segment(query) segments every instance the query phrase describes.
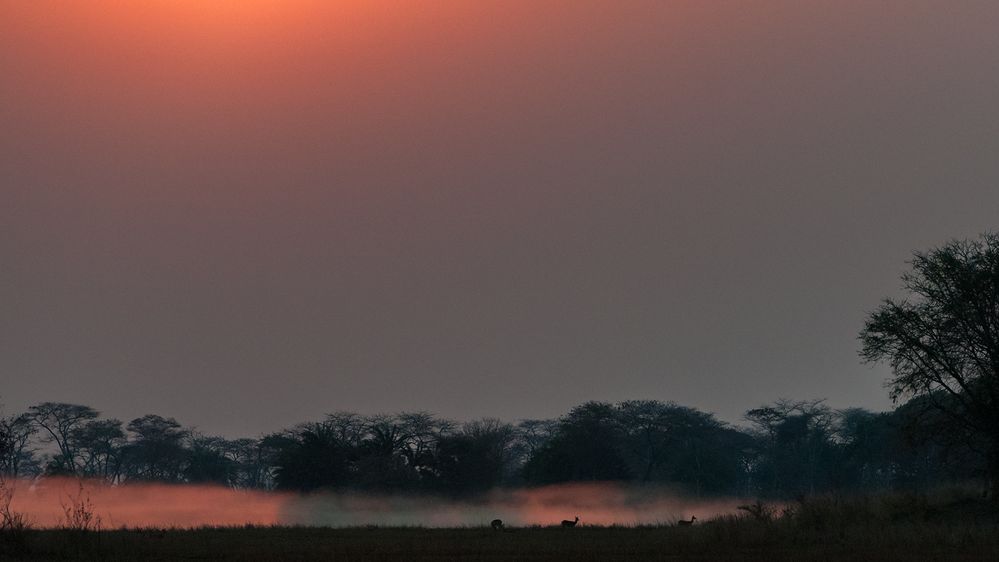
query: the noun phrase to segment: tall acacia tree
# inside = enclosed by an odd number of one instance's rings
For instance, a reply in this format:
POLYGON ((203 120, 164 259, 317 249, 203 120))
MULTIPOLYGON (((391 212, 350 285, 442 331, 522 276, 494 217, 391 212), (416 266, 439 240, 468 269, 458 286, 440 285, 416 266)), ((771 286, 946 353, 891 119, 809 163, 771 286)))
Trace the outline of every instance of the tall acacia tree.
POLYGON ((28 419, 43 431, 45 441, 55 443, 58 449, 58 454, 52 461, 51 468, 65 474, 76 475, 81 475, 82 468, 79 459, 80 442, 78 438, 82 427, 99 417, 99 412, 90 407, 76 404, 45 402, 29 408, 28 419))
POLYGON ((886 299, 869 317, 860 335, 863 348, 861 354, 869 362, 888 362, 894 373, 888 383, 893 400, 918 397, 944 415, 937 418, 947 420, 948 433, 962 437, 965 445, 981 453, 985 461, 985 474, 992 497, 999 498, 999 234, 985 234, 978 239, 955 241, 927 252, 916 252, 911 262, 911 270, 902 276, 903 286, 908 295, 900 299, 886 299))

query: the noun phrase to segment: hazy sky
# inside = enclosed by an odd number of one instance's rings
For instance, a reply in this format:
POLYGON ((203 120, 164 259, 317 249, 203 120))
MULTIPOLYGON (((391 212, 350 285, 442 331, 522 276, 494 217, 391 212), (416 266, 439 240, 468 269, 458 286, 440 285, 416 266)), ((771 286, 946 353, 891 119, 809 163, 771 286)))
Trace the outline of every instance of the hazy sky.
POLYGON ((779 398, 827 397, 833 406, 889 407, 882 382, 887 370, 861 365, 856 352, 865 312, 896 291, 910 251, 999 227, 999 2, 977 2, 433 1, 157 0, 111 1, 0 0, 0 397, 9 412, 43 400, 83 402, 122 419, 158 412, 210 432, 249 436, 342 409, 370 412, 423 409, 454 417, 553 417, 586 400, 661 399, 699 407, 734 422, 747 409, 779 398))

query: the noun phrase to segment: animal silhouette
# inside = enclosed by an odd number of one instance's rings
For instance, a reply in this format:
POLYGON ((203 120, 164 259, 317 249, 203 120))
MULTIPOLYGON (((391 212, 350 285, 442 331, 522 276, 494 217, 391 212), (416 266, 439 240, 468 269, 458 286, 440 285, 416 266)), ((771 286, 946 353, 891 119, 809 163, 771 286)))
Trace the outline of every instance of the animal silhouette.
POLYGON ((677 521, 677 526, 691 526, 693 525, 695 520, 696 520, 696 516, 692 516, 690 520, 689 521, 683 520, 681 520, 677 521))
POLYGON ((502 520, 500 519, 494 519, 491 523, 491 527, 495 530, 501 530, 504 528, 504 524, 502 520))
POLYGON ((562 527, 571 528, 576 526, 579 520, 579 516, 575 516, 575 520, 564 520, 560 523, 562 527))

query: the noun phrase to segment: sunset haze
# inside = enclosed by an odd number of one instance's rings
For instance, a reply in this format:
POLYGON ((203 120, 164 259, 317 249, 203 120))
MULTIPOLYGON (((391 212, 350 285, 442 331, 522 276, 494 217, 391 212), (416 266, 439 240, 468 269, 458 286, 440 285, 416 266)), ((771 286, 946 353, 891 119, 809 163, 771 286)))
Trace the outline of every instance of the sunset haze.
POLYGON ((425 410, 461 420, 487 416, 510 420, 554 417, 587 400, 656 399, 690 405, 737 423, 746 410, 782 397, 827 398, 832 407, 888 408, 884 367, 864 366, 857 355, 865 315, 896 290, 912 250, 996 229, 999 206, 999 3, 991 2, 354 1, 268 0, 0 0, 0 402, 10 412, 44 401, 80 402, 124 421, 151 411, 227 437, 257 435, 341 409, 366 413, 425 410))

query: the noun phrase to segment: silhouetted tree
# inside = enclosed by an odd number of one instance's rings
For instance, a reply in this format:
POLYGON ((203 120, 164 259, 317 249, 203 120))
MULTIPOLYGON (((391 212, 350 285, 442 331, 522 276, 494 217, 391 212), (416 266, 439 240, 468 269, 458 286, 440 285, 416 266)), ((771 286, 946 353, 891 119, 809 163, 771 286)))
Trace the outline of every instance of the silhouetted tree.
POLYGON ((622 433, 621 444, 632 475, 641 482, 667 482, 680 485, 695 494, 710 493, 736 493, 743 478, 743 463, 741 449, 753 442, 750 437, 721 423, 711 415, 695 409, 657 401, 644 400, 623 402, 615 406, 622 433))
POLYGON ((189 433, 174 418, 166 418, 156 415, 147 415, 131 421, 127 427, 133 438, 126 448, 128 477, 135 479, 174 482, 183 481, 183 472, 187 459, 187 452, 183 443, 189 433))
POLYGON ((533 483, 551 483, 577 480, 592 481, 626 480, 630 474, 621 449, 623 432, 615 408, 610 404, 598 402, 589 402, 575 408, 559 423, 557 431, 551 440, 537 451, 525 465, 524 470, 526 481, 533 483))
POLYGON ((183 477, 186 482, 197 483, 215 483, 235 487, 238 479, 238 463, 231 455, 233 454, 231 442, 221 437, 192 434, 188 440, 185 465, 183 471, 183 477))
POLYGON ((13 439, 5 419, 0 424, 0 458, 8 459, 13 449, 13 439))
POLYGON ((677 406, 649 400, 623 402, 618 407, 618 414, 622 430, 624 450, 633 468, 631 472, 642 482, 649 482, 664 476, 661 471, 668 461, 671 449, 675 442, 678 421, 677 406))
POLYGON ((261 488, 266 489, 273 488, 274 484, 273 475, 274 455, 273 451, 264 445, 264 440, 242 438, 227 442, 229 450, 229 456, 235 463, 235 479, 230 483, 233 487, 250 489, 255 488, 261 488))
POLYGON ((522 448, 524 456, 529 456, 533 454, 555 436, 558 428, 558 420, 550 419, 540 420, 526 419, 520 421, 515 427, 515 433, 517 441, 516 447, 522 448))
POLYGON ((29 408, 28 417, 45 435, 44 441, 55 444, 59 452, 51 460, 48 467, 49 472, 80 475, 82 468, 79 458, 79 444, 76 438, 81 427, 98 417, 99 413, 92 408, 76 404, 45 402, 29 408))
POLYGON ((90 420, 73 431, 73 439, 76 444, 80 461, 80 475, 105 479, 110 482, 115 482, 119 479, 123 467, 125 446, 127 442, 121 421, 116 419, 90 420))
POLYGON ((124 430, 120 421, 100 418, 86 406, 46 403, 21 416, 0 418, 0 473, 28 475, 39 474, 34 446, 41 443, 46 474, 68 474, 103 478, 115 484, 135 480, 214 483, 236 488, 276 488, 306 491, 326 488, 459 495, 478 494, 496 486, 577 481, 616 480, 668 484, 694 494, 744 494, 786 497, 831 490, 871 490, 891 487, 919 489, 949 481, 963 481, 981 472, 982 460, 976 453, 987 446, 984 435, 940 431, 950 418, 932 405, 955 397, 918 395, 887 414, 850 409, 834 412, 818 401, 779 401, 746 413, 754 429, 748 431, 726 425, 707 413, 670 403, 645 400, 613 404, 586 402, 558 420, 523 420, 515 426, 489 419, 460 424, 422 412, 367 416, 346 412, 330 413, 321 422, 305 424, 258 439, 229 439, 192 432, 171 418, 149 415, 132 420, 124 430), (35 420, 40 418, 51 430, 40 430, 35 420))
POLYGON ((40 467, 34 453, 31 442, 38 429, 27 414, 22 414, 16 416, 0 417, 0 435, 2 435, 2 454, 0 454, 0 474, 15 476, 32 475, 40 471, 40 467))
POLYGON ((291 433, 275 434, 265 438, 266 445, 277 451, 276 458, 275 479, 277 488, 304 491, 343 487, 349 483, 352 451, 338 439, 334 428, 322 423, 306 425, 291 433))
POLYGON ((841 478, 840 482, 843 487, 866 490, 892 488, 898 481, 898 475, 901 468, 902 444, 890 413, 876 413, 859 408, 849 408, 838 413, 837 427, 836 432, 842 448, 841 478))
POLYGON ((368 418, 365 436, 357 449, 356 476, 355 482, 358 487, 369 490, 397 490, 415 487, 418 482, 417 475, 410 464, 407 455, 411 438, 410 427, 394 416, 383 415, 368 418))
POLYGON ((768 494, 782 496, 808 494, 831 488, 830 476, 836 464, 836 449, 832 441, 834 418, 831 411, 819 401, 798 401, 779 400, 772 405, 760 407, 747 412, 746 419, 755 425, 764 454, 756 468, 759 481, 766 484, 765 490, 768 494))
POLYGON ((993 497, 999 499, 999 235, 985 234, 980 239, 955 241, 927 252, 916 252, 911 262, 911 270, 902 277, 906 297, 899 299, 887 299, 869 317, 860 336, 863 345, 862 356, 870 362, 887 361, 894 373, 889 381, 892 398, 922 397, 947 420, 940 428, 953 436, 961 436, 969 448, 980 451, 985 460, 985 473, 993 497))
POLYGON ((358 447, 364 439, 368 424, 367 420, 362 416, 353 412, 334 412, 327 415, 322 424, 331 431, 338 441, 342 444, 349 447, 358 447))
POLYGON ((485 491, 500 484, 512 459, 512 446, 514 439, 514 428, 493 418, 464 424, 458 432, 441 436, 437 440, 436 469, 439 489, 454 495, 463 495, 485 491))
POLYGON ((934 406, 934 401, 947 401, 947 397, 942 396, 931 399, 925 396, 917 396, 895 409, 891 414, 891 423, 896 434, 899 445, 895 452, 897 465, 896 485, 903 488, 924 489, 939 485, 943 482, 960 482, 979 477, 984 473, 986 457, 982 454, 986 446, 975 435, 953 430, 953 422, 944 412, 934 406))
POLYGON ((443 439, 454 434, 455 424, 449 420, 443 419, 426 412, 405 412, 396 416, 396 423, 403 428, 404 437, 401 444, 401 453, 404 457, 409 477, 418 482, 417 486, 424 486, 437 476, 437 459, 436 455, 439 442, 443 439))
POLYGON ((743 449, 751 445, 753 439, 745 434, 727 427, 716 420, 710 414, 683 407, 677 412, 687 414, 679 419, 665 477, 659 480, 682 485, 687 491, 697 495, 739 492, 743 476, 743 449))

